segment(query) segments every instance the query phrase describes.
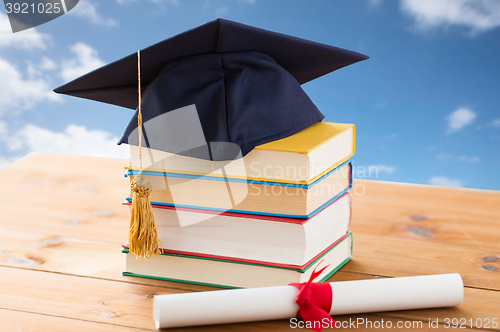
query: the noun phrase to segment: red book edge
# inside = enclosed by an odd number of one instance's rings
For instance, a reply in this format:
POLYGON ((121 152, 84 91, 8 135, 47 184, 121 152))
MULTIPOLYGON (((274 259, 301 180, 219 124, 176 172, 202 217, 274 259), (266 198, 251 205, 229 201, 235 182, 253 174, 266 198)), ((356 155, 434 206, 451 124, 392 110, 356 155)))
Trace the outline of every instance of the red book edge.
MULTIPOLYGON (((315 215, 311 217, 306 219, 298 218, 292 218, 271 216, 255 214, 240 213, 230 212, 223 212, 205 209, 198 209, 181 207, 160 205, 152 204, 152 207, 162 209, 175 210, 191 212, 199 213, 203 213, 216 215, 220 215, 232 217, 244 218, 255 219, 278 222, 290 223, 303 225, 304 224, 311 219, 317 216, 346 195, 350 196, 348 191, 333 201, 325 207, 319 212, 315 215)), ((127 201, 123 201, 121 205, 131 205, 131 203, 127 201)))
MULTIPOLYGON (((304 270, 315 261, 318 259, 347 237, 350 231, 347 231, 345 235, 340 238, 323 250, 306 263, 302 265, 296 265, 284 264, 262 261, 237 258, 200 253, 181 251, 165 249, 160 249, 162 254, 166 254, 186 256, 196 257, 213 260, 218 260, 248 264, 257 265, 261 265, 287 269, 300 270, 304 270)), ((129 244, 123 244, 122 247, 128 249, 129 249, 129 244)))

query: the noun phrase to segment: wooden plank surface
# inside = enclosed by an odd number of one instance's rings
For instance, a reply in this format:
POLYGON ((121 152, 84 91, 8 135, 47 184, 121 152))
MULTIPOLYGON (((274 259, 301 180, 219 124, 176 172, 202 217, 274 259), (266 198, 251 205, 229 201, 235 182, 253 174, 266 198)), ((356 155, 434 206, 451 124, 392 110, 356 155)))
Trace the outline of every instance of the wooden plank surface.
MULTIPOLYGON (((161 294, 213 290, 208 287, 121 276, 125 261, 119 247, 127 239, 128 210, 119 203, 128 195, 128 179, 123 177, 126 160, 69 156, 34 153, 0 171, 0 181, 6 190, 0 190, 0 294, 0 317, 3 331, 59 330, 128 331, 154 330, 151 294, 161 294)), ((456 308, 431 309, 336 317, 340 320, 363 318, 374 321, 387 320, 393 323, 423 321, 423 326, 417 330, 436 330, 428 326, 428 319, 439 319, 439 329, 446 329, 444 318, 473 319, 500 318, 500 192, 398 184, 373 181, 355 181, 352 193, 353 208, 354 258, 329 280, 334 281, 460 272, 466 285, 464 303, 456 308)), ((245 331, 290 329, 288 320, 207 327, 196 327, 187 330, 221 331, 240 330, 245 331)))
MULTIPOLYGON (((69 331, 74 332, 108 332, 117 331, 117 325, 97 323, 60 316, 53 316, 22 311, 0 309, 0 320, 2 323, 2 331, 40 331, 61 332, 65 332, 69 331)), ((142 329, 123 327, 119 326, 119 331, 128 332, 152 331, 149 329, 142 329)))
MULTIPOLYGON (((151 286, 146 284, 137 284, 57 273, 43 271, 27 270, 9 267, 0 267, 0 276, 9 283, 3 283, 0 287, 0 308, 54 316, 59 316, 101 323, 140 328, 154 328, 152 317, 152 295, 157 294, 170 294, 187 292, 186 290, 160 285, 151 286)), ((427 321, 431 317, 452 318, 482 319, 498 315, 498 305, 500 301, 500 292, 470 288, 465 288, 464 303, 459 307, 404 311, 381 314, 377 316, 396 318, 407 320, 427 321)), ((353 280, 366 279, 366 275, 345 273, 330 281, 341 280, 353 280)), ((345 316, 353 318, 360 317, 372 317, 369 314, 345 316)))
MULTIPOLYGON (((389 277, 449 273, 460 273, 466 286, 478 288, 500 290, 497 271, 491 271, 483 268, 484 263, 499 266, 498 262, 486 262, 481 258, 484 254, 481 250, 414 241, 409 241, 395 238, 376 236, 360 233, 355 233, 354 257, 341 271, 389 277), (381 241, 385 244, 380 246, 381 241)), ((92 240, 87 238, 53 237, 39 231, 19 230, 0 226, 0 242, 2 246, 0 265, 58 272, 62 273, 119 280, 125 280, 136 279, 121 276, 121 272, 125 269, 124 255, 120 252, 120 244, 102 241, 92 240)), ((200 289, 208 289, 200 285, 200 289)))
POLYGON ((353 199, 353 215, 354 221, 351 228, 355 233, 367 233, 374 235, 389 236, 428 243, 430 242, 451 245, 497 253, 500 249, 500 233, 499 229, 500 211, 500 191, 492 191, 440 187, 421 185, 405 185, 375 181, 366 181, 355 180, 351 195, 353 199))

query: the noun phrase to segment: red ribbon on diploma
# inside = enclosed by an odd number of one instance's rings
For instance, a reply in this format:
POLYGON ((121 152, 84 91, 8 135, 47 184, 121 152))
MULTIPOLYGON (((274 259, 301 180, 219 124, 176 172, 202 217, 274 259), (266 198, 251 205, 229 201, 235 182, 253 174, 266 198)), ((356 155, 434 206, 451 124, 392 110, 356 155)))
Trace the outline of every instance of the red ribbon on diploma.
POLYGON ((315 270, 321 263, 321 262, 313 271, 309 279, 306 283, 292 283, 288 285, 296 287, 299 291, 296 298, 296 302, 299 306, 299 310, 296 317, 304 320, 315 331, 322 331, 322 322, 326 317, 331 327, 332 318, 329 313, 331 307, 333 295, 331 287, 329 283, 313 283, 312 281, 324 271, 329 265, 324 267, 318 271, 315 270))

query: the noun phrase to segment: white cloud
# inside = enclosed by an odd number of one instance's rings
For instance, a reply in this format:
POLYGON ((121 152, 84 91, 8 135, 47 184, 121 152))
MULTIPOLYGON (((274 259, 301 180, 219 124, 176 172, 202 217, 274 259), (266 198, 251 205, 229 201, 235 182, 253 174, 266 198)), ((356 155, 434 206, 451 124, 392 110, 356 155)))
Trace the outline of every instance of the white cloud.
MULTIPOLYGON (((12 157, 0 156, 0 169, 2 169, 21 157, 21 156, 16 157, 12 157)), ((6 122, 0 121, 0 142, 5 142, 6 138, 8 137, 8 130, 6 122)))
POLYGON ((496 0, 401 0, 401 10, 414 19, 416 29, 423 31, 429 30, 435 28, 446 28, 450 26, 460 26, 469 28, 472 35, 478 34, 500 26, 500 1, 496 0))
MULTIPOLYGON (((177 0, 149 0, 150 2, 157 3, 168 3, 174 5, 179 5, 179 1, 177 0)), ((134 2, 139 1, 137 0, 117 0, 117 3, 122 4, 134 2)), ((251 1, 255 1, 253 0, 248 0, 251 1)))
POLYGON ((457 187, 463 187, 463 183, 461 180, 455 179, 446 178, 446 177, 437 176, 430 179, 429 183, 432 185, 440 186, 457 187))
MULTIPOLYGON (((30 61, 26 61, 27 65, 26 72, 29 79, 29 80, 33 80, 39 78, 44 75, 44 71, 52 71, 56 69, 57 67, 56 63, 50 59, 46 57, 42 57, 42 58, 38 64, 34 64, 30 61)), ((50 76, 45 79, 50 80, 50 76)))
POLYGON ((29 69, 32 67, 28 66, 28 78, 24 79, 19 71, 10 63, 0 57, 0 114, 7 109, 28 109, 32 107, 37 103, 44 100, 55 101, 59 101, 61 97, 54 93, 48 81, 42 78, 38 77, 39 72, 35 69, 29 69))
POLYGON ((9 132, 7 128, 7 124, 5 122, 1 121, 0 122, 0 141, 4 141, 6 139, 8 132, 9 132))
POLYGON ((105 157, 120 158, 128 158, 129 151, 126 146, 119 146, 116 144, 119 139, 108 132, 99 130, 89 130, 84 126, 79 126, 74 124, 70 125, 62 132, 56 132, 30 124, 27 124, 17 132, 12 133, 4 140, 9 151, 29 153, 34 151, 80 155, 105 157))
POLYGON ((9 165, 21 157, 8 158, 0 157, 0 169, 1 169, 9 165))
POLYGON ((105 18, 101 17, 97 10, 96 5, 89 0, 80 0, 77 6, 75 6, 73 10, 71 10, 68 14, 77 16, 89 19, 92 23, 101 25, 112 26, 117 24, 117 22, 111 18, 105 18))
POLYGON ((388 106, 388 103, 386 102, 381 102, 374 105, 374 107, 378 109, 379 108, 384 108, 388 106))
POLYGON ((4 158, 1 158, 0 156, 0 169, 4 168, 5 167, 11 163, 11 162, 4 158))
POLYGON ((369 171, 376 170, 377 174, 380 172, 381 173, 386 173, 390 174, 395 172, 396 171, 396 167, 384 165, 383 164, 379 164, 377 165, 372 165, 368 166, 369 171))
POLYGON ((470 163, 477 163, 481 161, 480 157, 476 156, 472 156, 472 157, 464 155, 455 156, 450 154, 445 153, 437 156, 437 159, 441 161, 451 161, 449 160, 456 161, 460 161, 470 163))
POLYGON ((10 47, 14 47, 24 49, 47 49, 47 44, 51 39, 50 35, 38 32, 35 28, 29 29, 29 31, 22 31, 17 33, 13 33, 9 21, 8 16, 0 12, 0 48, 10 47))
POLYGON ((42 59, 39 65, 38 66, 39 69, 44 70, 55 70, 57 67, 54 61, 46 57, 42 57, 42 59))
MULTIPOLYGON (((61 100, 60 96, 53 93, 49 77, 42 77, 42 71, 51 69, 55 67, 55 63, 47 57, 42 57, 41 64, 35 65, 29 62, 24 72, 5 59, 0 58, 0 115, 7 109, 17 111, 31 108, 39 102, 44 100, 57 101, 61 100)), ((8 17, 0 12, 0 48, 19 48, 24 50, 47 49, 47 43, 51 41, 50 35, 40 33, 34 28, 24 31, 16 33, 12 33, 8 17)))
POLYGON ((455 157, 457 158, 455 159, 459 161, 464 161, 470 163, 477 163, 481 161, 481 159, 477 156, 470 157, 463 155, 455 157))
POLYGON ((379 0, 367 0, 370 7, 378 7, 381 3, 383 1, 379 0))
POLYGON ((470 124, 476 117, 476 113, 471 110, 467 108, 459 108, 448 115, 446 119, 448 122, 448 127, 447 134, 455 132, 470 124))
POLYGON ((383 136, 382 139, 383 140, 387 140, 396 138, 396 134, 395 133, 391 133, 393 134, 383 136))
POLYGON ((220 16, 228 12, 229 8, 225 6, 222 6, 218 8, 215 12, 216 16, 220 16))
POLYGON ((498 119, 496 119, 491 122, 491 126, 492 126, 496 128, 500 127, 500 118, 498 119))
POLYGON ((67 81, 74 79, 95 69, 104 65, 105 63, 98 56, 97 51, 85 43, 79 42, 70 48, 73 53, 75 53, 76 57, 70 60, 63 61, 62 66, 61 76, 67 81))
POLYGON ((6 123, 0 120, 0 139, 4 138, 6 136, 8 132, 7 125, 6 123))

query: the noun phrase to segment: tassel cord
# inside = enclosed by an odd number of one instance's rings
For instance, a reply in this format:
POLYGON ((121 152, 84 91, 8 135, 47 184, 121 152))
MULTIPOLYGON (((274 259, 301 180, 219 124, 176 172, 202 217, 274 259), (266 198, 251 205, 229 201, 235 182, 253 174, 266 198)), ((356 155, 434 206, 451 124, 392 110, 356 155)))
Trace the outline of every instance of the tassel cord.
POLYGON ((146 259, 161 253, 160 249, 161 243, 159 239, 156 225, 151 205, 149 200, 149 196, 152 190, 152 185, 142 177, 143 166, 142 161, 142 121, 141 98, 140 50, 137 52, 138 64, 138 97, 139 101, 138 110, 138 125, 139 147, 139 152, 140 170, 138 176, 131 183, 131 195, 132 199, 130 227, 129 232, 129 249, 131 253, 135 254, 137 258, 142 258, 146 259))

